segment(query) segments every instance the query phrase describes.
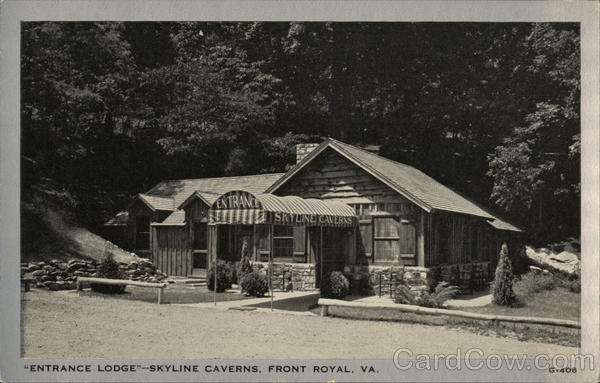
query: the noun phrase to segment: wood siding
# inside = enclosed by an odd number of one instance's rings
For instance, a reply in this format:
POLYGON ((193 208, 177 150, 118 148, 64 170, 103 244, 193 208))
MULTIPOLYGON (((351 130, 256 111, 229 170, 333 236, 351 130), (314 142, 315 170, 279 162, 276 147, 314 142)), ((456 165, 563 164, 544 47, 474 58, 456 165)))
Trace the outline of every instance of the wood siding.
POLYGON ((511 247, 517 248, 516 235, 494 229, 482 218, 465 215, 439 212, 427 216, 429 220, 426 224, 429 228, 430 237, 426 240, 425 265, 432 266, 444 263, 455 264, 469 263, 473 261, 482 262, 488 261, 495 265, 503 241, 509 242, 511 247), (443 243, 442 226, 445 222, 449 225, 447 242, 448 253, 446 257, 442 253, 443 243))
MULTIPOLYGON (((138 199, 134 204, 132 204, 128 210, 129 220, 126 230, 126 234, 127 250, 136 251, 136 226, 137 216, 148 216, 151 223, 161 222, 172 212, 166 211, 152 211, 148 206, 138 199)), ((152 238, 153 232, 150 230, 149 250, 137 252, 139 256, 149 256, 152 251, 152 245, 153 243, 152 238)))
POLYGON ((153 226, 151 230, 152 232, 152 250, 151 260, 155 265, 159 269, 166 274, 176 276, 187 276, 192 274, 192 250, 191 239, 189 235, 189 231, 187 227, 163 226, 153 226))
POLYGON ((207 215, 209 207, 199 198, 195 198, 195 199, 185 206, 183 210, 185 211, 185 217, 186 221, 198 221, 207 222, 207 215))
POLYGON ((412 203, 362 169, 339 154, 329 147, 284 185, 276 191, 276 195, 294 195, 306 198, 315 198, 327 200, 339 200, 349 204, 382 203, 401 203, 412 204, 412 203))
MULTIPOLYGON (((304 198, 313 198, 340 201, 354 207, 360 221, 358 231, 350 233, 348 237, 349 241, 356 245, 347 247, 346 262, 350 264, 363 264, 373 262, 373 218, 386 215, 399 217, 403 221, 409 220, 414 226, 414 230, 410 230, 400 239, 399 248, 410 250, 397 261, 409 265, 417 265, 420 252, 424 251, 424 246, 419 247, 417 237, 420 236, 424 239, 426 235, 419 224, 421 209, 408 200, 361 168, 331 149, 327 149, 279 189, 275 194, 282 195, 294 195, 304 198)), ((313 252, 309 250, 309 258, 313 258, 313 252)))

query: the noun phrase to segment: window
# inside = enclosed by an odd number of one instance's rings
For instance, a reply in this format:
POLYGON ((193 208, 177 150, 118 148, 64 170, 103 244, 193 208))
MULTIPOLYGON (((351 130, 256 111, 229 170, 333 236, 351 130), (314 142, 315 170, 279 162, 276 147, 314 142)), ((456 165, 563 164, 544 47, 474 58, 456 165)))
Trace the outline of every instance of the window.
POLYGON ((357 262, 360 264, 368 263, 369 260, 372 260, 373 236, 373 230, 372 219, 359 221, 359 235, 357 235, 357 243, 358 255, 357 262))
POLYGON ((374 262, 387 263, 395 263, 401 261, 402 258, 414 258, 416 245, 416 233, 414 220, 403 217, 390 216, 388 217, 379 217, 373 219, 373 258, 374 262))
POLYGON ((294 230, 292 226, 273 226, 273 258, 280 261, 284 260, 289 261, 293 261, 294 243, 294 230))
POLYGON ((136 216, 136 250, 149 250, 150 224, 150 216, 136 216))
POLYGON ((200 222, 193 222, 193 247, 194 251, 206 251, 207 247, 207 224, 200 222))

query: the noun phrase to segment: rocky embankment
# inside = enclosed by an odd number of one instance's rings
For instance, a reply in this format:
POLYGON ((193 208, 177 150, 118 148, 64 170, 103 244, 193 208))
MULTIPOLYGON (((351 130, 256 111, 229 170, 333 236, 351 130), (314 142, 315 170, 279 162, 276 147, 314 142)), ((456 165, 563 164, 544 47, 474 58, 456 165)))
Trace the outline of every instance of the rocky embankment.
POLYGON ((569 275, 574 275, 580 273, 580 244, 579 240, 571 238, 569 240, 549 245, 548 247, 536 248, 527 246, 525 252, 528 259, 532 264, 541 268, 554 272, 560 272, 569 275))
MULTIPOLYGON (((73 259, 66 262, 59 260, 52 260, 48 262, 43 261, 31 263, 23 263, 21 266, 21 274, 22 278, 29 278, 34 280, 32 286, 52 290, 64 290, 75 289, 77 277, 96 277, 98 262, 94 261, 76 260, 73 259)), ((151 282, 160 282, 168 277, 158 269, 148 260, 144 258, 127 263, 119 262, 119 269, 123 275, 123 279, 151 282)))

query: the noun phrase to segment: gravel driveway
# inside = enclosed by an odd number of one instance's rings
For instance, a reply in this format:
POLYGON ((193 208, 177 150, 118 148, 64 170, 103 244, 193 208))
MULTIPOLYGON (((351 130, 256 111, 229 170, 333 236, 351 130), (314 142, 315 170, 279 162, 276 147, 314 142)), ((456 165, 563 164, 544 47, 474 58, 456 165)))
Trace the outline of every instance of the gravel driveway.
POLYGON ((414 353, 456 353, 458 347, 463 351, 477 346, 486 353, 525 353, 531 356, 536 354, 575 353, 578 349, 547 344, 521 342, 516 340, 478 335, 444 327, 390 322, 365 321, 313 316, 303 316, 251 311, 247 312, 156 304, 98 297, 78 296, 76 292, 51 292, 35 290, 23 295, 24 357, 67 358, 157 358, 192 359, 215 358, 311 358, 384 359, 391 358, 395 350, 402 347, 411 348, 414 353))

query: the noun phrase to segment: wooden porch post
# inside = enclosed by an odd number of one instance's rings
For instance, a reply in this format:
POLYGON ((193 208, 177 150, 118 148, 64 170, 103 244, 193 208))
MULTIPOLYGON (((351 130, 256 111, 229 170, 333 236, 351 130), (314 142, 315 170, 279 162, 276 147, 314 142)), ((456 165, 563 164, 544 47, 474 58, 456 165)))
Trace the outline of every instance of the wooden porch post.
POLYGON ((319 254, 320 260, 320 280, 319 287, 322 292, 323 274, 324 263, 323 246, 323 227, 321 224, 320 229, 320 256, 319 254))
POLYGON ((418 236, 417 240, 418 250, 418 260, 417 265, 421 267, 425 267, 425 227, 426 213, 423 211, 421 211, 419 217, 418 236))

